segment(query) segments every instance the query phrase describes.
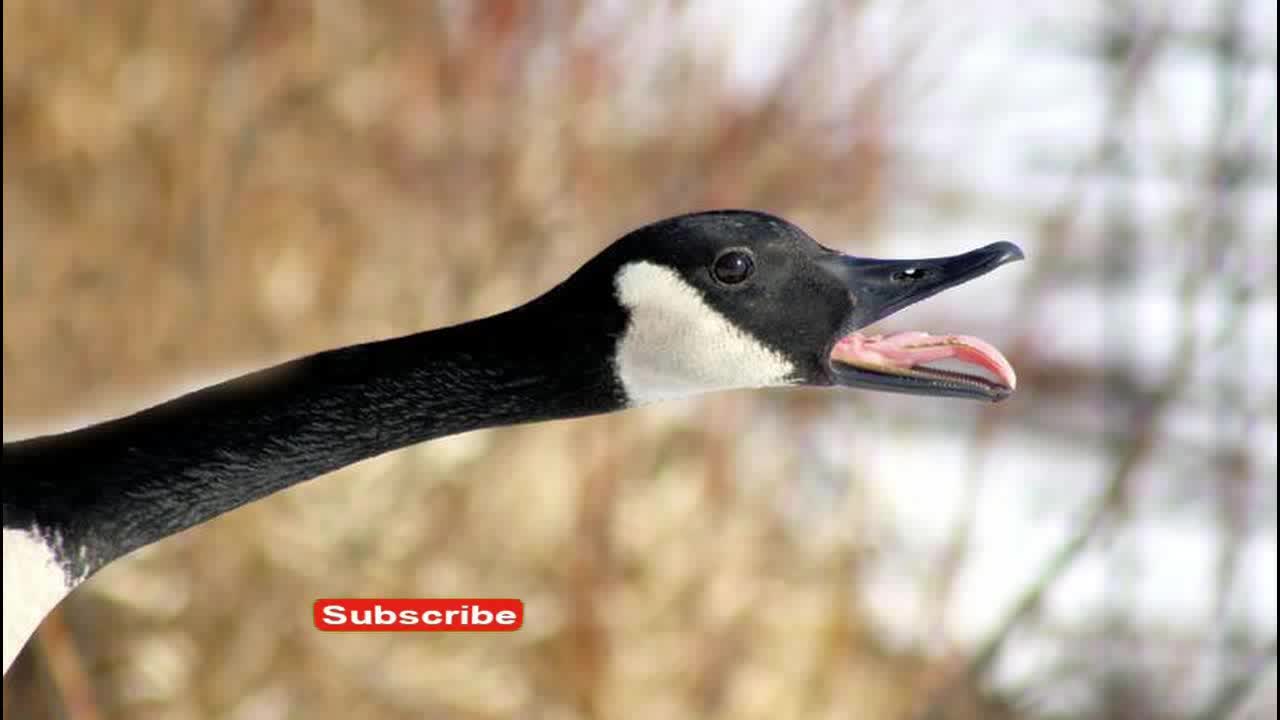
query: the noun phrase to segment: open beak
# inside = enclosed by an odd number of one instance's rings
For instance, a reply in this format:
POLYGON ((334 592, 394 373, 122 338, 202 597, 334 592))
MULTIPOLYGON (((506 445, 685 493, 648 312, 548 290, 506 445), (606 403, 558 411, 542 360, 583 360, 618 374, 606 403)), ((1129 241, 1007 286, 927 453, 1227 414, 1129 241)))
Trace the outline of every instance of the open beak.
POLYGON ((997 348, 977 338, 960 335, 932 335, 921 332, 907 332, 888 335, 866 335, 857 331, 908 306, 983 275, 1004 264, 1024 259, 1022 251, 1012 243, 1000 242, 957 256, 911 260, 876 260, 833 254, 822 262, 847 287, 854 305, 849 318, 828 354, 833 383, 847 387, 931 396, 966 398, 997 402, 1010 397, 1016 386, 1016 373, 997 348))

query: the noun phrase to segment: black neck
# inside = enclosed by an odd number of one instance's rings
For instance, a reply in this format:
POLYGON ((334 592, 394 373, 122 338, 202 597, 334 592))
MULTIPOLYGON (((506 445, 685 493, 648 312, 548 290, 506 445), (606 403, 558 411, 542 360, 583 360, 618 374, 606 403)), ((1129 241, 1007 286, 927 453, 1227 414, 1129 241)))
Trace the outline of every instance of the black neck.
POLYGON ((319 353, 217 385, 126 417, 67 433, 8 444, 4 447, 4 527, 36 526, 60 538, 62 557, 76 575, 87 575, 119 556, 285 488, 357 462, 422 441, 481 428, 588 415, 620 409, 626 402, 610 363, 622 318, 559 308, 555 302, 538 301, 508 313, 439 330, 319 353))

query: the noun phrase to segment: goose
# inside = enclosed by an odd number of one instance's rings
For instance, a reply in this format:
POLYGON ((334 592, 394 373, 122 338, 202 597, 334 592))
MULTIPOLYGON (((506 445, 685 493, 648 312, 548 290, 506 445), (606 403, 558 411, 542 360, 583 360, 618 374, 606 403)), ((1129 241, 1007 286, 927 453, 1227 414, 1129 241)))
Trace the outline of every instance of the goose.
POLYGON ((798 386, 840 387, 996 402, 1009 397, 1016 385, 1014 370, 998 349, 974 337, 913 332, 869 336, 858 331, 898 310, 1024 257, 1017 245, 1002 241, 960 255, 914 260, 867 259, 831 251, 781 217, 751 210, 714 210, 666 218, 626 233, 552 289, 523 305, 489 317, 438 329, 319 352, 208 387, 124 417, 66 432, 6 443, 3 447, 3 649, 4 673, 43 619, 67 594, 113 560, 270 494, 372 457, 440 437, 491 427, 586 417, 722 390, 798 386))

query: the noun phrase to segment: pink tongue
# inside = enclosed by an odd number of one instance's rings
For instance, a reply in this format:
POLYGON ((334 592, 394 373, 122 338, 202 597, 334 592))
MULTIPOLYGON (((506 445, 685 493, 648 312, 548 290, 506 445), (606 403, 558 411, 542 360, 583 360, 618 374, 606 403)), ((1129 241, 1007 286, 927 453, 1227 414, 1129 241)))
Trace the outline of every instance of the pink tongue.
POLYGON ((935 336, 922 332, 904 332, 885 336, 865 336, 857 332, 842 339, 833 350, 832 358, 850 365, 884 371, 907 371, 918 366, 949 360, 982 368, 1010 389, 1016 388, 1016 374, 1008 360, 992 345, 976 337, 955 335, 935 336))

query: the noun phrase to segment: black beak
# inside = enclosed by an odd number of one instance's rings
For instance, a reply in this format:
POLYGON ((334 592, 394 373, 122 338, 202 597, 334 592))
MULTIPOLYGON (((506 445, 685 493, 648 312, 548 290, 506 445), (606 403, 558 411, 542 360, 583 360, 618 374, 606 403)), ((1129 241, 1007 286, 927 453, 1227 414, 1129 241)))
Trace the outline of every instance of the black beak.
MULTIPOLYGON (((1005 264, 1025 259, 1019 246, 1007 242, 999 242, 956 256, 909 260, 869 259, 833 254, 823 260, 824 267, 848 289, 853 307, 839 337, 833 339, 833 345, 849 334, 938 293, 977 278, 1005 264)), ((884 391, 948 397, 961 397, 993 401, 1003 399, 1013 391, 1011 387, 952 372, 931 370, 912 366, 907 359, 897 364, 861 363, 856 366, 837 360, 830 364, 835 384, 884 391)), ((954 336, 947 338, 938 337, 936 347, 946 343, 957 346, 965 339, 954 336)))
POLYGON ((859 329, 945 290, 982 276, 1004 264, 1024 259, 1024 254, 1018 246, 1008 242, 998 242, 970 252, 949 257, 909 260, 868 259, 835 254, 826 261, 826 268, 835 274, 848 289, 855 303, 846 332, 859 329))

